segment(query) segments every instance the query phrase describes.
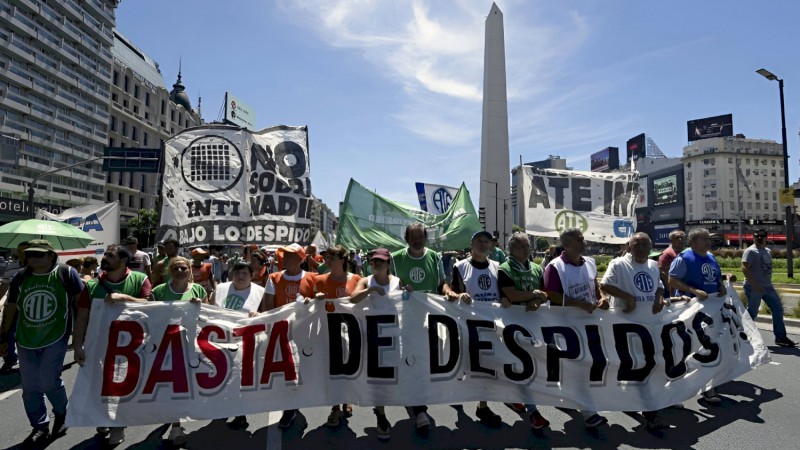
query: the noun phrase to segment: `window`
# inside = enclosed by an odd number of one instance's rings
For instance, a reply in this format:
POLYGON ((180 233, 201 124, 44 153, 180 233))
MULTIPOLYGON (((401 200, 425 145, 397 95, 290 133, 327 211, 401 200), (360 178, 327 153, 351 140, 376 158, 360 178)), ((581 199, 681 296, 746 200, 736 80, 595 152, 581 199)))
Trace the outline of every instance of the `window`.
POLYGON ((171 112, 170 119, 171 122, 175 122, 175 111, 173 110, 169 111, 171 112))
POLYGON ((135 84, 134 85, 134 98, 138 99, 139 97, 139 86, 135 84))
POLYGON ((145 106, 150 106, 150 96, 149 92, 145 92, 145 98, 144 100, 145 106))
POLYGON ((166 105, 165 100, 162 100, 161 103, 160 113, 161 115, 165 115, 166 113, 166 105))
POLYGON ((124 78, 124 91, 127 93, 129 89, 129 77, 126 75, 124 78))
POLYGON ((131 129, 131 139, 135 141, 139 140, 138 139, 137 132, 137 128, 134 126, 132 126, 131 129))
POLYGON ((139 109, 137 105, 135 105, 134 104, 133 109, 134 114, 138 114, 139 113, 139 109))
MULTIPOLYGON (((128 180, 128 186, 129 188, 133 188, 134 175, 133 173, 129 173, 128 180)), ((131 197, 133 197, 132 195, 131 197)))
POLYGON ((113 102, 118 103, 118 97, 116 93, 112 93, 111 97, 113 102))
POLYGON ((118 83, 119 74, 117 71, 113 71, 113 80, 112 82, 115 86, 119 84, 118 83))
POLYGON ((127 134, 127 123, 124 121, 122 121, 121 135, 126 136, 127 134))
POLYGON ((139 209, 145 209, 145 200, 142 196, 140 199, 140 202, 139 209))
POLYGON ((146 179, 146 175, 142 174, 140 176, 140 190, 141 192, 145 192, 147 191, 146 187, 147 187, 146 179))
POLYGON ((145 132, 143 132, 143 145, 146 146, 148 145, 148 134, 145 132))
MULTIPOLYGON (((116 118, 113 116, 111 116, 110 123, 110 130, 112 131, 116 131, 116 118)), ((114 145, 110 145, 108 146, 112 146, 114 145)))
POLYGON ((134 200, 135 200, 133 195, 131 195, 127 198, 129 199, 128 204, 129 207, 133 208, 134 206, 134 200))

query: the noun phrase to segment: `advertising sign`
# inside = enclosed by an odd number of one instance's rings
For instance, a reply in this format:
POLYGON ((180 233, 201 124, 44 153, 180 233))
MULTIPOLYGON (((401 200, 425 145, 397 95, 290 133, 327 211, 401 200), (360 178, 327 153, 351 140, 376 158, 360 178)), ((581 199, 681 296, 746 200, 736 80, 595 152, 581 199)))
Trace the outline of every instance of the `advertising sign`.
POLYGON ((94 241, 84 249, 58 250, 59 262, 64 262, 72 258, 90 256, 97 256, 102 255, 109 244, 120 244, 120 210, 118 202, 107 204, 97 204, 67 209, 59 214, 53 214, 43 210, 37 210, 37 219, 58 221, 72 224, 93 237, 94 241))
POLYGON ((642 158, 646 156, 646 141, 645 134, 643 133, 628 140, 626 144, 626 159, 629 163, 633 159, 637 159, 642 158))
POLYGON ((732 114, 723 115, 687 121, 687 127, 688 141, 690 142, 703 139, 724 136, 733 136, 732 114))
POLYGON ((593 172, 604 172, 610 169, 610 159, 609 148, 607 148, 595 153, 590 156, 590 170, 593 172))
POLYGON ((678 202, 679 190, 677 175, 669 175, 665 177, 659 178, 653 180, 653 191, 654 197, 653 206, 661 206, 674 204, 678 202))
POLYGON ((225 119, 228 123, 246 128, 252 130, 256 130, 256 124, 255 111, 250 106, 246 104, 240 99, 229 92, 226 92, 225 99, 225 119))

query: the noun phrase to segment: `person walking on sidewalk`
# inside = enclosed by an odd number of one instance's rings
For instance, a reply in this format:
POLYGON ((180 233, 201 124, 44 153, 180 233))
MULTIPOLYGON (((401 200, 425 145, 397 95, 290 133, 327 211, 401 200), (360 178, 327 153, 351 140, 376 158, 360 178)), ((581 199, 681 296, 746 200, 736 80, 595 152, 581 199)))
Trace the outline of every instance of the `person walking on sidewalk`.
POLYGON ((759 229, 754 234, 754 244, 746 249, 742 257, 742 270, 745 277, 744 286, 744 292, 747 298, 747 309, 754 321, 757 316, 762 300, 766 303, 772 314, 775 344, 784 347, 796 347, 797 343, 788 338, 784 321, 784 315, 782 302, 772 283, 772 259, 770 249, 766 248, 767 234, 766 229, 759 229))

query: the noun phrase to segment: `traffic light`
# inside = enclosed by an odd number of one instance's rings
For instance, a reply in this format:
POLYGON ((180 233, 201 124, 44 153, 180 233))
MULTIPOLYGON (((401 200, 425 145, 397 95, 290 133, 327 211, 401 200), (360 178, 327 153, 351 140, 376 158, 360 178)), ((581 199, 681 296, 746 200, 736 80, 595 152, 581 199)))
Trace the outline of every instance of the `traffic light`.
POLYGON ((485 230, 486 224, 485 211, 485 207, 479 207, 479 220, 481 224, 481 225, 485 230))

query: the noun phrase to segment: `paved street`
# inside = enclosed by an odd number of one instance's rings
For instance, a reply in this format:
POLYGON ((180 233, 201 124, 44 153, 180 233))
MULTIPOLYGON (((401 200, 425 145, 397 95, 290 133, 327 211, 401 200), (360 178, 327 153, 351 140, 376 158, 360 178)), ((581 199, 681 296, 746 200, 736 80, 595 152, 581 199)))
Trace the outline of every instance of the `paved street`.
MULTIPOLYGON (((375 419, 370 408, 356 407, 352 418, 335 430, 324 426, 329 408, 305 408, 291 428, 284 432, 269 424, 278 421, 279 412, 249 416, 250 427, 245 431, 230 430, 223 421, 187 423, 186 428, 190 434, 187 449, 294 449, 411 448, 641 448, 645 449, 672 448, 728 449, 733 448, 792 449, 800 442, 800 429, 797 425, 797 406, 800 402, 800 385, 796 382, 800 369, 800 350, 771 347, 773 362, 719 388, 725 399, 720 407, 706 407, 694 399, 667 410, 663 417, 673 425, 673 429, 652 433, 644 430, 639 421, 641 417, 618 412, 605 414, 611 423, 592 433, 586 431, 578 414, 549 407, 540 408, 552 426, 540 433, 532 432, 527 422, 502 404, 489 403, 505 422, 501 429, 488 429, 475 421, 475 403, 464 404, 463 409, 445 405, 432 406, 429 412, 434 421, 429 439, 422 439, 414 433, 413 422, 404 408, 387 408, 387 415, 394 426, 390 442, 378 441, 375 434, 375 419)), ((0 377, 0 448, 15 448, 30 432, 22 405, 18 372, 0 377)), ((168 432, 166 425, 128 428, 126 442, 116 448, 145 449, 171 448, 165 439, 168 432)), ((103 448, 92 428, 73 429, 50 445, 49 449, 82 449, 103 448)), ((71 364, 64 373, 67 390, 71 391, 78 368, 71 364)), ((766 343, 774 341, 770 332, 761 330, 766 343)), ((796 341, 800 330, 790 329, 796 341)), ((73 361, 71 351, 66 360, 73 361)))

